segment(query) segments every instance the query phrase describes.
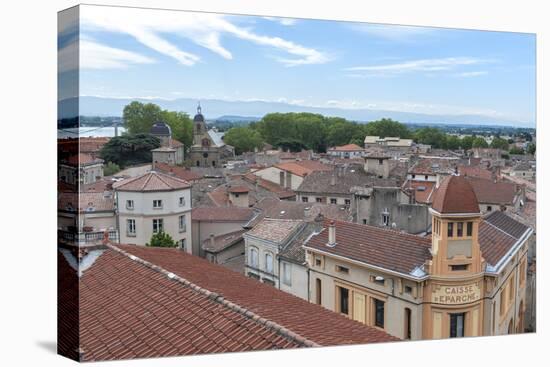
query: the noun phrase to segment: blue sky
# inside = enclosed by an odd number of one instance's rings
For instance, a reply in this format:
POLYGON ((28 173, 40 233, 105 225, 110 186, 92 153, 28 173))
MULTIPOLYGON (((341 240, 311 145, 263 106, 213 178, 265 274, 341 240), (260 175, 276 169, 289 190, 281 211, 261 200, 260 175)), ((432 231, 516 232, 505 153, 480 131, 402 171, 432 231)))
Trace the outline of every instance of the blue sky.
POLYGON ((527 34, 396 26, 375 24, 225 15, 108 7, 83 6, 81 10, 80 57, 80 94, 110 97, 149 97, 171 99, 183 97, 206 99, 279 101, 308 106, 381 109, 434 114, 477 114, 501 118, 535 125, 535 35, 527 34))

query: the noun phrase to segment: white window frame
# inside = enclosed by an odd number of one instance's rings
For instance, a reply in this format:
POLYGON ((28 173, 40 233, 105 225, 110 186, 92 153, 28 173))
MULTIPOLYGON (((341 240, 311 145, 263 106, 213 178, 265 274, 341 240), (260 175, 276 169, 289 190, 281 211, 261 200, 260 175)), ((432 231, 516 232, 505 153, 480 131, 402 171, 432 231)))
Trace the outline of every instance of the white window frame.
POLYGON ((185 201, 185 197, 183 196, 181 197, 179 197, 179 206, 182 207, 186 205, 185 201))
POLYGON ((136 224, 135 219, 127 219, 126 224, 127 235, 130 236, 136 236, 136 224))
POLYGON ((164 231, 164 225, 162 217, 157 219, 153 219, 152 221, 153 227, 153 233, 158 233, 162 231, 164 231), (155 228, 156 226, 156 230, 155 228))
POLYGON ((288 286, 292 286, 292 264, 285 262, 283 262, 283 284, 287 285, 288 286))
POLYGON ((163 205, 162 200, 160 199, 156 199, 154 200, 153 201, 153 209, 162 209, 163 205), (158 204, 158 205, 155 204, 159 203, 158 204))
POLYGON ((182 215, 178 217, 179 225, 179 231, 182 232, 186 232, 186 215, 182 215))
POLYGON ((274 273, 273 254, 269 252, 266 252, 264 257, 265 261, 265 271, 270 274, 272 274, 274 273), (270 261, 268 261, 268 256, 270 259, 270 261))
POLYGON ((126 200, 126 209, 130 210, 134 210, 134 200, 126 200))
POLYGON ((253 247, 252 246, 249 250, 249 265, 254 268, 257 269, 259 268, 259 252, 257 248, 253 247))

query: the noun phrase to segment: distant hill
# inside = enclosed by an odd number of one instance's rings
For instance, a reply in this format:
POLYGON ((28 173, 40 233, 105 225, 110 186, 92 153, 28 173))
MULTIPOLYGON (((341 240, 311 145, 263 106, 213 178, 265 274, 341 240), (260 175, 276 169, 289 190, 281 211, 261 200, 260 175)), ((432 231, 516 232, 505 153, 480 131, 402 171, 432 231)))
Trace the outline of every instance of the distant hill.
MULTIPOLYGON (((487 116, 477 115, 436 115, 395 111, 390 111, 366 109, 350 109, 311 107, 277 102, 253 101, 231 101, 211 99, 200 99, 202 110, 207 120, 219 120, 223 118, 231 118, 235 121, 242 121, 251 119, 258 120, 266 114, 273 112, 306 112, 317 113, 327 116, 336 116, 359 122, 366 122, 384 118, 391 118, 404 123, 447 124, 515 126, 520 127, 534 127, 534 122, 514 121, 487 116)), ((196 113, 197 99, 184 98, 172 100, 158 99, 143 99, 109 98, 85 96, 80 98, 79 105, 79 114, 89 116, 121 116, 124 106, 134 100, 146 103, 155 103, 165 109, 187 112, 191 117, 196 113)), ((75 99, 67 99, 59 102, 59 110, 62 117, 71 117, 69 113, 74 113, 75 99), (67 115, 62 111, 68 111, 67 115)))
POLYGON ((228 115, 225 115, 218 117, 214 120, 218 121, 239 122, 253 122, 261 120, 261 117, 241 116, 228 115))

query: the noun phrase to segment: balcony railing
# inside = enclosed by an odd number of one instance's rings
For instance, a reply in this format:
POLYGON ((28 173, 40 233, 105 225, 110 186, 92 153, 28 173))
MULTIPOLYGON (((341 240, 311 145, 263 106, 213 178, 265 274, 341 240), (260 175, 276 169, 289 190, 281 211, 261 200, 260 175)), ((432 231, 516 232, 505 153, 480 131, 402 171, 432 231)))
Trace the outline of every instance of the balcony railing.
MULTIPOLYGON (((101 243, 103 240, 105 235, 105 231, 76 232, 64 230, 58 230, 58 240, 64 242, 81 245, 88 245, 101 243)), ((119 242, 119 236, 117 230, 108 230, 109 241, 117 243, 119 242)))

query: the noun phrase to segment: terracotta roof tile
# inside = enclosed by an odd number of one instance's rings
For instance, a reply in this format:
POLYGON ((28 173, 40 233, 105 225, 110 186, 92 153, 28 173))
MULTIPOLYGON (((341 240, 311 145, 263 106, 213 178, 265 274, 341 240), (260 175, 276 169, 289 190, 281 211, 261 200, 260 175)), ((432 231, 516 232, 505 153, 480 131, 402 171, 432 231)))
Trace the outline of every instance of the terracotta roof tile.
POLYGON ((178 178, 190 182, 195 181, 203 178, 203 175, 197 172, 178 166, 172 166, 165 163, 161 163, 157 162, 155 165, 155 169, 164 173, 168 174, 173 175, 178 178))
POLYGON ((203 241, 201 247, 206 251, 216 253, 222 251, 227 248, 236 243, 243 240, 243 235, 247 230, 243 229, 212 237, 214 238, 212 242, 212 238, 208 238, 203 241))
POLYGON ((329 151, 362 151, 365 149, 355 144, 348 144, 346 145, 338 146, 330 148, 329 151))
POLYGON ((265 240, 281 244, 296 232, 303 222, 298 220, 276 219, 264 218, 247 233, 247 236, 251 236, 265 240))
POLYGON ((228 300, 282 326, 307 339, 324 346, 377 342, 398 340, 384 332, 365 325, 279 290, 221 266, 210 263, 204 259, 184 253, 176 249, 151 248, 129 245, 118 245, 123 249, 134 255, 151 262, 208 290, 219 294, 228 300))
POLYGON ((324 224, 324 230, 319 234, 314 236, 304 245, 306 249, 319 250, 369 264, 405 274, 410 274, 415 268, 423 265, 430 258, 431 239, 372 226, 339 221, 335 221, 336 239, 336 245, 332 247, 327 246, 328 240, 328 228, 330 221, 326 220, 324 224))
MULTIPOLYGON (((241 307, 230 304, 203 287, 199 288, 184 279, 169 278, 167 271, 133 259, 112 248, 103 251, 90 267, 85 270, 79 280, 78 307, 80 321, 75 328, 79 334, 79 346, 83 353, 83 361, 111 360, 129 358, 157 357, 193 354, 230 352, 303 347, 312 344, 290 330, 279 330, 269 327, 266 323, 244 314, 241 307)), ((76 271, 69 265, 65 254, 59 253, 58 260, 63 277, 75 281, 76 271)), ((76 342, 60 335, 62 345, 76 342)), ((169 256, 177 258, 181 251, 174 251, 169 256)), ((61 292, 62 300, 72 300, 61 292)), ((157 249, 147 249, 149 253, 155 253, 157 249)), ((387 340, 382 334, 379 340, 387 340)), ((239 274, 223 269, 232 274, 239 274)), ((197 261, 191 258, 190 263, 197 261)))
POLYGON ((474 177, 490 180, 494 177, 491 171, 480 166, 468 166, 462 165, 458 167, 458 172, 461 176, 474 177))
POLYGON ((254 214, 254 210, 251 208, 229 207, 196 207, 192 209, 191 217, 193 221, 227 221, 246 222, 253 218, 254 214))
POLYGON ((325 165, 319 162, 315 161, 307 160, 303 160, 305 161, 285 162, 277 164, 273 166, 282 170, 290 172, 293 174, 303 177, 315 171, 329 171, 333 169, 331 166, 325 165))
POLYGON ((160 191, 167 191, 185 189, 192 186, 186 181, 176 177, 168 175, 164 173, 155 171, 151 171, 142 175, 126 179, 117 183, 113 184, 113 188, 118 191, 135 191, 139 192, 160 191))
POLYGON ((474 191, 469 182, 462 176, 454 176, 452 175, 445 178, 437 189, 434 195, 432 207, 433 209, 442 214, 473 213, 479 213, 479 204, 474 191))
POLYGON ((496 182, 492 180, 467 176, 466 178, 472 187, 475 193, 479 203, 485 203, 505 205, 510 205, 514 203, 518 190, 516 185, 512 183, 502 182, 496 182))

